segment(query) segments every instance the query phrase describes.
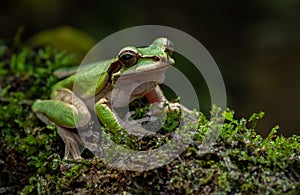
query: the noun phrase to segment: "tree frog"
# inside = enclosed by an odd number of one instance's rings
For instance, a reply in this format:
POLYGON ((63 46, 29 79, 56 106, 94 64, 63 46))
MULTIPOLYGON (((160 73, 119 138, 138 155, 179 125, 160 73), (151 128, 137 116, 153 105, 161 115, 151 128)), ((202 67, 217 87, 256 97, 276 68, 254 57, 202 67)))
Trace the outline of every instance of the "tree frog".
POLYGON ((160 89, 159 84, 163 82, 166 69, 175 63, 171 56, 174 49, 173 43, 166 38, 158 38, 150 45, 146 47, 124 47, 115 58, 87 65, 75 73, 70 72, 62 76, 66 77, 53 86, 50 100, 37 100, 32 104, 32 109, 41 120, 47 124, 54 123, 57 127, 58 133, 65 143, 65 150, 64 159, 82 159, 79 147, 83 143, 75 127, 86 127, 91 120, 91 112, 94 112, 102 124, 112 130, 118 130, 124 128, 130 129, 133 134, 146 133, 142 130, 138 129, 125 123, 121 123, 116 114, 112 109, 112 91, 116 82, 121 78, 125 80, 126 84, 123 90, 127 90, 126 86, 128 87, 134 83, 141 83, 131 94, 128 101, 123 101, 123 98, 120 94, 117 98, 120 102, 120 106, 125 106, 137 98, 146 97, 150 103, 154 103, 162 105, 168 103, 168 110, 183 109, 190 111, 178 103, 169 103, 160 89), (155 81, 143 83, 144 78, 150 78, 155 76, 155 81), (76 91, 73 90, 75 79, 77 87, 82 90, 76 91), (94 97, 94 104, 90 105, 89 100, 94 97), (95 82, 95 87, 89 84, 95 82))

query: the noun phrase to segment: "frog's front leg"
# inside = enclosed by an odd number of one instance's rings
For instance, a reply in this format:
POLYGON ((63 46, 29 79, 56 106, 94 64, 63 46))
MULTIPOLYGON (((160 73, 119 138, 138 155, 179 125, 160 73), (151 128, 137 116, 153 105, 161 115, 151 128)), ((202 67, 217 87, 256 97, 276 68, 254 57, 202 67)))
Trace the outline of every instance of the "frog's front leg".
POLYGON ((122 120, 112 111, 111 106, 108 99, 106 98, 102 98, 97 102, 96 103, 94 108, 98 118, 104 126, 108 127, 112 132, 116 132, 122 129, 126 129, 129 134, 134 135, 140 137, 142 137, 146 135, 150 135, 154 134, 154 132, 148 131, 143 128, 137 123, 136 122, 133 124, 127 121, 122 120))
POLYGON ((156 86, 155 88, 145 95, 149 102, 155 104, 161 108, 165 105, 163 104, 167 104, 167 105, 164 110, 165 112, 176 111, 183 111, 187 113, 192 113, 192 111, 187 108, 179 103, 170 103, 165 97, 162 91, 159 86, 156 86))
POLYGON ((32 106, 32 109, 41 120, 47 124, 54 123, 57 127, 58 133, 65 143, 65 154, 64 159, 81 159, 79 145, 84 145, 82 141, 76 131, 75 127, 83 127, 87 125, 91 119, 90 113, 88 109, 82 100, 71 91, 67 89, 59 89, 55 93, 51 100, 36 100, 32 106))

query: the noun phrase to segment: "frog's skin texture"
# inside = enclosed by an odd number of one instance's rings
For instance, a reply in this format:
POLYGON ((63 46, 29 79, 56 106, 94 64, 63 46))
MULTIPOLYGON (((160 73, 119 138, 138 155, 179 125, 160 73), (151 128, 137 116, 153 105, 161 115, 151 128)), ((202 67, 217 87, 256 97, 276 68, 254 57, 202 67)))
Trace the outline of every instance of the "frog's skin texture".
MULTIPOLYGON (((75 69, 65 73, 58 71, 55 73, 61 77, 66 77, 52 87, 51 100, 36 100, 32 106, 32 109, 41 120, 48 124, 56 124, 59 135, 66 144, 64 159, 70 160, 82 158, 80 154, 80 146, 84 146, 84 144, 75 128, 82 128, 87 127, 92 117, 92 112, 94 112, 103 125, 114 131, 122 129, 128 129, 130 133, 135 135, 146 134, 151 134, 150 132, 136 127, 118 119, 118 116, 112 111, 111 100, 111 94, 114 86, 119 78, 126 80, 126 86, 130 88, 130 85, 138 80, 141 81, 146 78, 156 77, 155 82, 150 82, 144 83, 137 87, 130 96, 129 101, 124 98, 120 95, 114 98, 118 100, 118 107, 125 106, 137 98, 146 97, 149 102, 162 106, 165 102, 169 104, 167 111, 177 109, 184 109, 189 112, 185 107, 177 103, 168 103, 161 90, 158 85, 163 82, 166 69, 175 62, 170 56, 174 48, 172 42, 165 38, 158 38, 152 44, 147 47, 136 48, 134 47, 127 47, 122 49, 117 57, 109 60, 97 63, 86 65, 76 73, 75 69), (75 79, 77 87, 82 90, 74 92, 73 89, 75 79), (95 96, 95 104, 90 105, 89 100, 95 96), (95 86, 91 87, 90 82, 97 81, 95 86)), ((128 90, 125 86, 123 90, 128 90)))

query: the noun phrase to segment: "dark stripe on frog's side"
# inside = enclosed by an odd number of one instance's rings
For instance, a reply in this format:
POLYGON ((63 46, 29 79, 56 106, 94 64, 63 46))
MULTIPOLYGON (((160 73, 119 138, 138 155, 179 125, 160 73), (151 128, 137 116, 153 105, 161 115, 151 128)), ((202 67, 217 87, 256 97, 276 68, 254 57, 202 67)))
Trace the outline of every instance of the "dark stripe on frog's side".
POLYGON ((108 72, 109 77, 108 82, 112 82, 112 81, 111 79, 113 74, 119 71, 122 67, 121 63, 119 61, 115 61, 117 62, 112 63, 109 68, 107 72, 108 72))

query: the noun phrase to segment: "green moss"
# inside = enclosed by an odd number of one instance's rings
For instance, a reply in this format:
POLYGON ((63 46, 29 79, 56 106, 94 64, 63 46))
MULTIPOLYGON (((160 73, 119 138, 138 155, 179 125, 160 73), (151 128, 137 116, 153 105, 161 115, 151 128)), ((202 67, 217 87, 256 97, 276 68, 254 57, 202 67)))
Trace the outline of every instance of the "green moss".
POLYGON ((36 169, 42 167, 46 159, 52 154, 64 148, 63 147, 53 127, 47 127, 37 119, 31 110, 31 105, 34 100, 38 98, 47 98, 49 95, 49 88, 58 80, 52 74, 53 70, 58 68, 63 64, 67 66, 74 64, 73 55, 55 50, 48 47, 31 48, 16 41, 12 43, 0 43, 0 127, 1 131, 0 146, 1 144, 0 163, 1 174, 0 183, 0 191, 13 193, 20 191, 29 182, 29 178, 34 174, 38 173, 36 169))
MULTIPOLYGON (((58 80, 51 74, 57 67, 73 65, 74 63, 72 55, 49 48, 31 48, 25 45, 15 44, 0 44, 0 88, 0 119, 1 139, 0 168, 1 172, 0 185, 0 193, 4 193, 43 194, 59 194, 63 193, 94 194, 106 193, 119 194, 126 192, 137 194, 143 193, 152 194, 176 193, 183 194, 232 194, 236 193, 247 194, 297 194, 300 190, 300 136, 295 135, 287 138, 276 134, 277 126, 271 130, 269 136, 264 139, 254 131, 257 123, 264 113, 253 114, 249 119, 236 119, 232 110, 222 111, 218 108, 214 107, 211 112, 211 121, 201 114, 192 143, 180 156, 164 166, 148 171, 140 172, 116 170, 108 166, 100 159, 94 158, 89 160, 75 161, 65 161, 61 159, 64 149, 63 143, 56 133, 56 128, 52 126, 46 126, 35 117, 30 108, 36 98, 45 99, 49 97, 49 89, 58 80), (206 134, 220 129, 220 133, 212 147, 205 152, 200 152, 199 147, 205 139, 214 138, 214 134, 206 134), (225 124, 221 123, 225 118, 225 124)), ((135 150, 146 150, 159 147, 163 144, 168 144, 180 120, 178 113, 173 113, 168 116, 166 123, 156 136, 140 140, 126 134, 118 134, 107 131, 115 142, 135 150)), ((147 112, 147 108, 139 107, 140 102, 136 102, 136 118, 141 117, 147 112)))

